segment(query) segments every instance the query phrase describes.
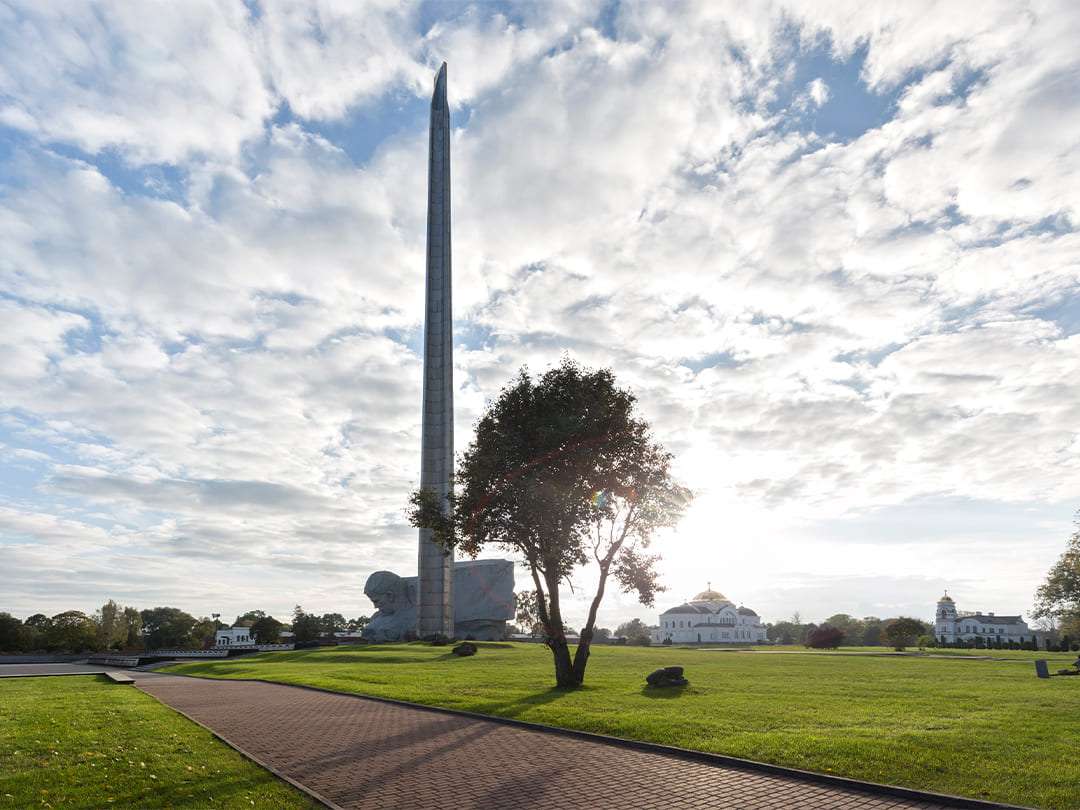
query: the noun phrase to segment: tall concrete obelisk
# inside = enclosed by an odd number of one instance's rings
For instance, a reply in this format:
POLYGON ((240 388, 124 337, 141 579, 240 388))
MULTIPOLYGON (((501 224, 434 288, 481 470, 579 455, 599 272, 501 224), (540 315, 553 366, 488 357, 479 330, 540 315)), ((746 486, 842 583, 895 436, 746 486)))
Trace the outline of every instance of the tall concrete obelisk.
MULTIPOLYGON (((429 174, 427 224, 426 310, 425 315, 421 479, 421 488, 435 491, 442 501, 450 489, 453 470, 453 374, 452 351, 450 149, 450 123, 447 96, 447 67, 445 61, 437 73, 430 111, 429 174)), ((453 637, 453 558, 432 541, 430 530, 421 528, 419 538, 417 632, 420 638, 436 634, 453 637)))

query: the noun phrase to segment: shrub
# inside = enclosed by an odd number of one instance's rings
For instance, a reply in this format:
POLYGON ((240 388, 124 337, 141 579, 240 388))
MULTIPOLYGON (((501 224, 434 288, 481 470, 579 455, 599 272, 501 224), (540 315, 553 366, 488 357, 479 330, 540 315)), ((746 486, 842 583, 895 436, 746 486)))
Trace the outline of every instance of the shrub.
POLYGON ((912 645, 919 636, 924 634, 926 626, 921 621, 908 617, 900 617, 891 621, 885 626, 884 635, 889 644, 898 651, 902 651, 906 647, 912 645))
POLYGON ((844 638, 844 632, 838 628, 825 624, 815 628, 808 633, 804 645, 809 648, 822 649, 834 649, 840 646, 844 638))

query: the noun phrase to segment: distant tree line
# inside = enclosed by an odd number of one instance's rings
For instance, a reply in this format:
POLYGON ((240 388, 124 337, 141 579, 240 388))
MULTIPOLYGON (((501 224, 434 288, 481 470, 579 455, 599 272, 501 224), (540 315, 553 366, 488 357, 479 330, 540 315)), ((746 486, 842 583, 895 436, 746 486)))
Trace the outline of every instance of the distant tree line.
MULTIPOLYGON (((219 621, 219 614, 197 618, 176 607, 156 607, 142 610, 110 600, 91 616, 75 609, 50 616, 38 613, 21 620, 5 612, 0 612, 0 653, 77 653, 116 651, 139 651, 157 649, 203 649, 214 645, 216 631, 231 626, 219 621)), ((347 620, 341 613, 307 614, 297 605, 291 625, 282 622, 260 610, 249 611, 238 616, 232 626, 249 627, 255 643, 277 643, 284 631, 293 630, 297 641, 333 638, 336 632, 362 630, 369 620, 365 615, 347 620)))
MULTIPOLYGON (((797 611, 790 620, 766 624, 767 639, 777 644, 794 645, 807 645, 812 634, 820 627, 828 627, 842 634, 842 644, 849 646, 893 646, 894 642, 886 637, 885 630, 890 624, 908 617, 882 618, 872 616, 857 618, 845 613, 834 614, 819 625, 812 622, 803 622, 797 611)), ((917 619, 909 619, 919 624, 918 631, 906 646, 912 646, 920 636, 933 634, 932 626, 917 619)), ((910 633, 915 625, 902 625, 904 631, 910 633)), ((907 640, 908 636, 904 634, 902 640, 907 640)))

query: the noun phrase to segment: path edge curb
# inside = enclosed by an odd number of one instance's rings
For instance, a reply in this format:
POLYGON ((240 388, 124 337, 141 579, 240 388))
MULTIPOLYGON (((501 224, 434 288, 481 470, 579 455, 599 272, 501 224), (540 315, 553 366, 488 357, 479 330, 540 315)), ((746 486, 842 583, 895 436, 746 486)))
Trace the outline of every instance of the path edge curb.
MULTIPOLYGON (((303 684, 290 683, 259 678, 210 678, 179 673, 154 672, 155 675, 185 677, 203 681, 252 682, 305 689, 334 695, 378 702, 436 713, 492 722, 539 732, 564 736, 714 765, 787 777, 865 793, 924 802, 935 802, 946 806, 976 810, 1038 810, 1030 807, 920 790, 793 768, 726 755, 631 739, 462 710, 303 684)), ((337 810, 342 808, 320 797, 320 801, 337 810)), ((258 762, 230 742, 233 747, 258 762)), ((294 785, 293 780, 281 776, 294 785)), ((314 792, 304 789, 308 793, 315 796, 314 792)))

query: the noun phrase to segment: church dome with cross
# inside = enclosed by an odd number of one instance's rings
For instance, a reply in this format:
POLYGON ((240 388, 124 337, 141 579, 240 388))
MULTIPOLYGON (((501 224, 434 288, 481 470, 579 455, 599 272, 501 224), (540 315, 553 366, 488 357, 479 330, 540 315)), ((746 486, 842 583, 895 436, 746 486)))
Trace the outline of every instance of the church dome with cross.
POLYGON ((709 583, 706 590, 693 597, 690 601, 692 603, 703 602, 729 603, 729 599, 721 593, 711 589, 711 583, 709 583))
POLYGON ((758 643, 766 640, 766 629, 756 611, 742 605, 737 606, 722 593, 713 589, 710 581, 705 589, 684 603, 664 611, 659 618, 659 626, 654 632, 654 641, 665 644, 668 640, 672 643, 758 643))

